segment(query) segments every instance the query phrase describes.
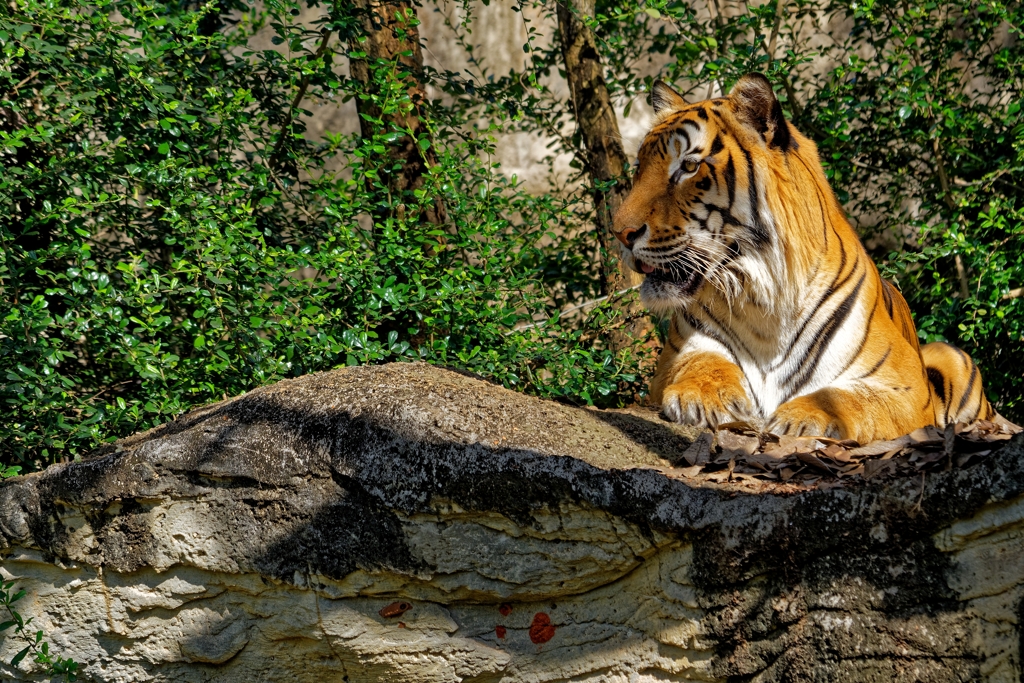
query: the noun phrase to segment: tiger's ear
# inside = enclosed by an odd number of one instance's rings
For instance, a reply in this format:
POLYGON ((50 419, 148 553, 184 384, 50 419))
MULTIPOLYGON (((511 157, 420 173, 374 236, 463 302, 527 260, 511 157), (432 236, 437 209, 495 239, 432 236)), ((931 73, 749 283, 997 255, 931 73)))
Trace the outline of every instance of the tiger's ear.
POLYGON ((781 105, 775 95, 768 79, 760 73, 751 73, 742 77, 733 88, 730 94, 736 105, 736 111, 739 118, 758 131, 769 145, 785 151, 790 147, 791 140, 789 128, 784 116, 781 105))
POLYGON ((670 86, 661 80, 654 81, 651 91, 651 101, 655 114, 659 114, 670 109, 677 109, 686 105, 684 98, 670 86))

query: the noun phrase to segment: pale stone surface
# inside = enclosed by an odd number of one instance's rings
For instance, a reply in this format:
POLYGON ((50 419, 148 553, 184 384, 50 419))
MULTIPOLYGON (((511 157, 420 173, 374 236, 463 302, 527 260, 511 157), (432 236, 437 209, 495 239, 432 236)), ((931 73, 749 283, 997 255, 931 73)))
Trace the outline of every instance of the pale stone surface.
MULTIPOLYGON (((1024 440, 1019 435, 996 455, 974 466, 919 478, 861 481, 830 489, 753 494, 728 485, 678 477, 663 456, 677 457, 696 435, 643 411, 598 412, 540 401, 449 371, 415 364, 342 370, 288 381, 188 414, 176 422, 120 442, 92 458, 0 485, 0 573, 29 590, 22 604, 59 651, 87 664, 82 680, 126 683, 150 681, 655 682, 682 680, 820 681, 1016 681, 1020 679, 1020 622, 1024 600, 1024 440), (388 619, 378 612, 393 601, 408 601, 413 609, 388 619)), ((16 670, 0 665, 1 680, 33 680, 27 660, 16 670)), ((0 641, 0 657, 7 663, 20 646, 10 638, 0 641)))

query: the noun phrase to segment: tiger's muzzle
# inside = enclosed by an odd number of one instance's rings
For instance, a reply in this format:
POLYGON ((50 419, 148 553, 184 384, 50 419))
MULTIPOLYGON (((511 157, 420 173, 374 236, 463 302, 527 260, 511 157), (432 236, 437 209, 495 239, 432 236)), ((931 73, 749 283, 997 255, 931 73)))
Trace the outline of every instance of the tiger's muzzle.
POLYGON ((704 280, 702 273, 691 264, 681 260, 665 264, 653 265, 634 256, 635 269, 645 274, 646 278, 641 290, 641 298, 656 297, 690 297, 697 291, 704 280))

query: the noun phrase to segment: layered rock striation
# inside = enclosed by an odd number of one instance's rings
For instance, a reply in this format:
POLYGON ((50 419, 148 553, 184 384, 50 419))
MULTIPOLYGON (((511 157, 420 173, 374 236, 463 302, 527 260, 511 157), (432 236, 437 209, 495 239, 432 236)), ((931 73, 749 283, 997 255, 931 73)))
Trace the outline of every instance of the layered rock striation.
MULTIPOLYGON (((831 486, 769 487, 753 493, 737 484, 681 475, 671 464, 698 435, 642 411, 591 411, 530 398, 457 373, 416 363, 340 370, 287 381, 188 414, 174 422, 117 443, 91 457, 0 485, 0 573, 28 591, 21 610, 46 631, 55 649, 86 664, 81 680, 127 683, 150 681, 317 681, 476 682, 737 680, 742 681, 1019 681, 1024 606, 1024 436, 968 467, 908 477, 854 477, 831 486)), ((6 665, 21 646, 11 636, 0 642, 0 680, 33 680, 32 664, 6 665)))

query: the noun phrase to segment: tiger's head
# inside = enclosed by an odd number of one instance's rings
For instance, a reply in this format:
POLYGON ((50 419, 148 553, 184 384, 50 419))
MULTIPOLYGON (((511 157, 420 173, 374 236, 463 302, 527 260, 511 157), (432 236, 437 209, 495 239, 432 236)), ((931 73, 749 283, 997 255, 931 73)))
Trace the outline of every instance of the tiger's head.
POLYGON ((754 300, 771 306, 777 297, 781 279, 786 277, 786 259, 778 221, 768 196, 775 193, 779 173, 772 173, 786 153, 810 142, 790 127, 766 77, 751 73, 740 80, 728 96, 688 105, 675 90, 659 80, 652 89, 652 102, 657 119, 639 149, 633 189, 613 217, 613 228, 628 266, 647 275, 640 293, 645 304, 655 312, 665 313, 682 308, 703 297, 724 297, 730 305, 754 300))

